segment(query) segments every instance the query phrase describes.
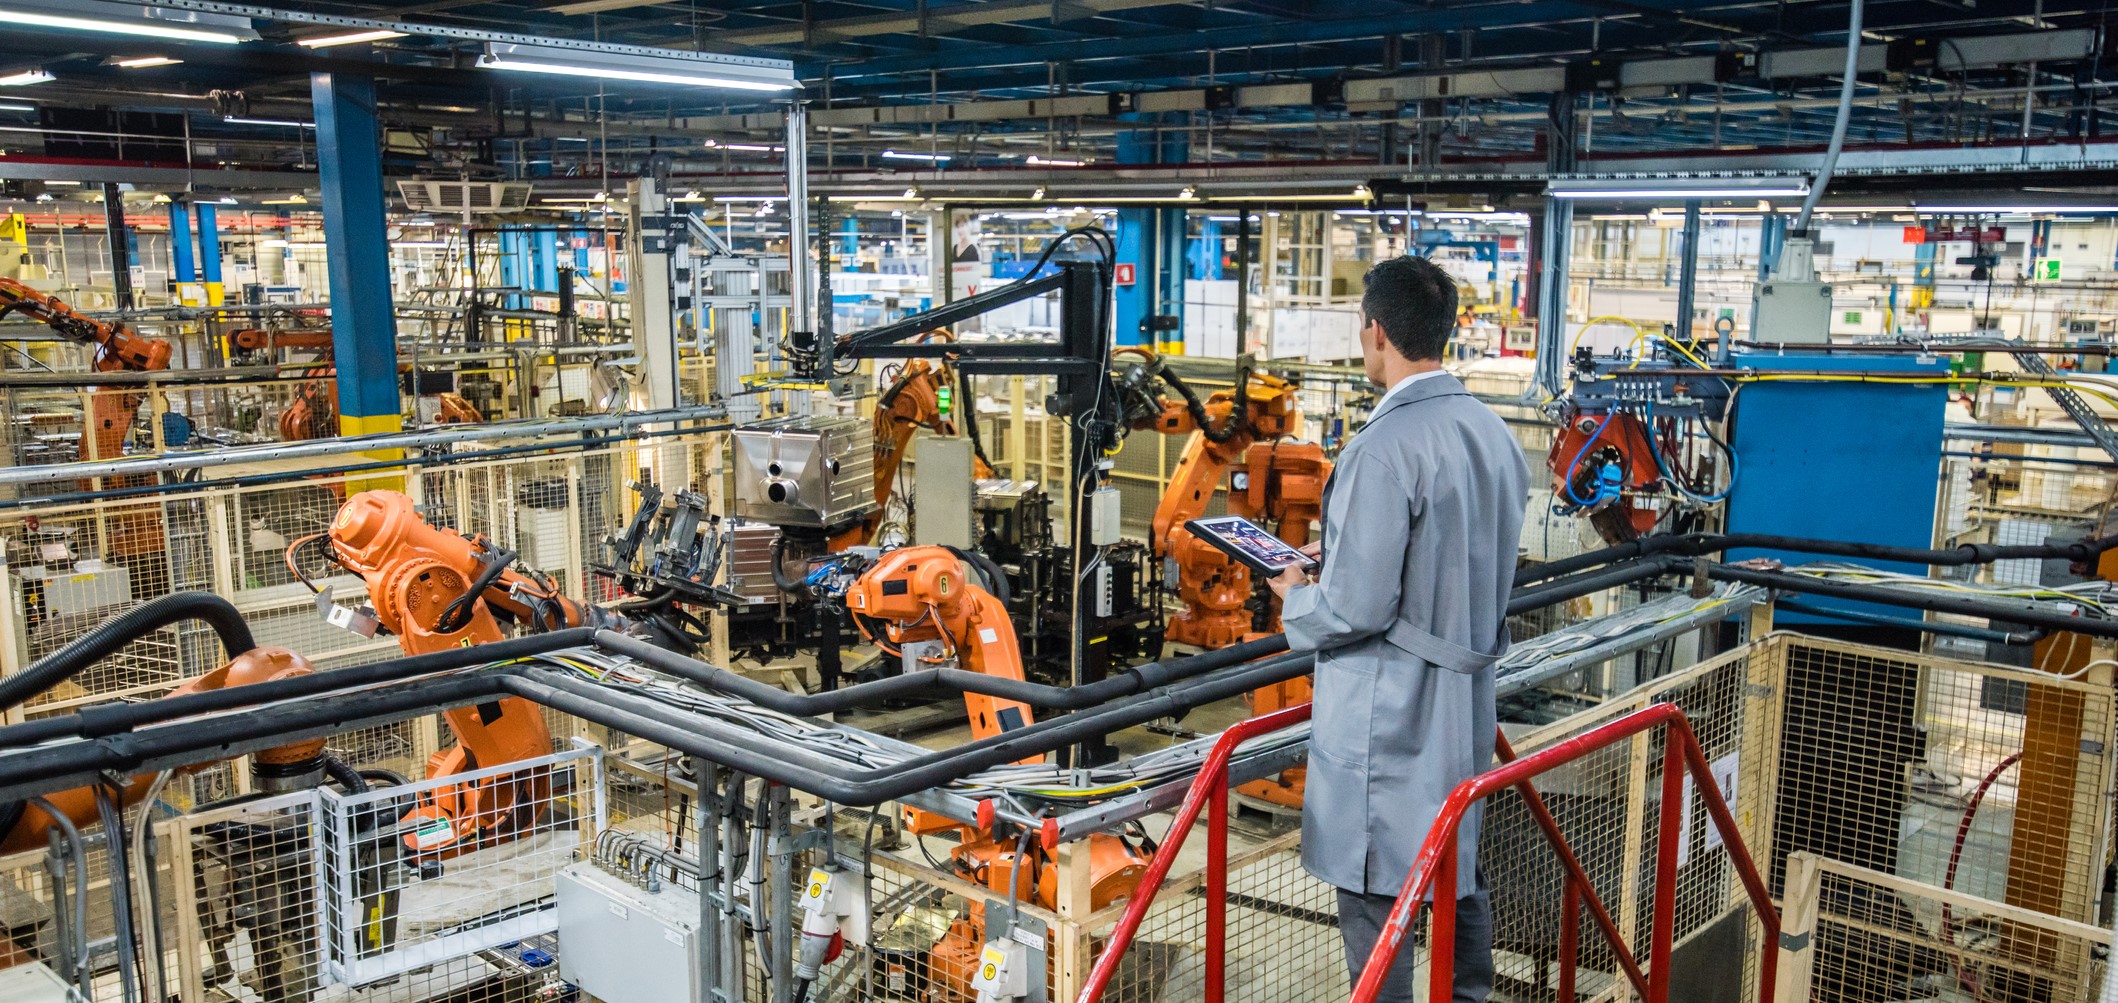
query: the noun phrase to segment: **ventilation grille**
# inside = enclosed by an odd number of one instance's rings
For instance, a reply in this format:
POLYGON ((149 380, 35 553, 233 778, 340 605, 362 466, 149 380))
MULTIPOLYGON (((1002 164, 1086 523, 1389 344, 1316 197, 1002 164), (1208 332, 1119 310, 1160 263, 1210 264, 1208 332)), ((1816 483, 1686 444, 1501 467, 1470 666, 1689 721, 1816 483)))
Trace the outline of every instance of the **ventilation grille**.
POLYGON ((447 181, 399 181, 398 185, 408 210, 448 213, 485 213, 518 211, 528 207, 532 185, 525 183, 447 181))

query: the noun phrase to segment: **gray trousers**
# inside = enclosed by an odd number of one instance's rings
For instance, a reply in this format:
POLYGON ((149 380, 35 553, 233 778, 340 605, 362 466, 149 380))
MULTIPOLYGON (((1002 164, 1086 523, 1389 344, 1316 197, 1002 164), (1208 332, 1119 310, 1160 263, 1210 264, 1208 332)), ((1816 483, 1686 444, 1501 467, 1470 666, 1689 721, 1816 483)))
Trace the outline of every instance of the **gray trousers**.
MULTIPOLYGON (((1493 934, 1490 898, 1481 873, 1476 893, 1461 897, 1457 902, 1452 1003, 1486 1003, 1494 984, 1495 971, 1492 953, 1493 934)), ((1363 968, 1395 903, 1395 895, 1361 894, 1340 888, 1337 893, 1340 924, 1350 982, 1357 984, 1363 968)), ((1401 948, 1376 1003, 1411 1003, 1414 999, 1414 972, 1416 956, 1408 940, 1401 948)))

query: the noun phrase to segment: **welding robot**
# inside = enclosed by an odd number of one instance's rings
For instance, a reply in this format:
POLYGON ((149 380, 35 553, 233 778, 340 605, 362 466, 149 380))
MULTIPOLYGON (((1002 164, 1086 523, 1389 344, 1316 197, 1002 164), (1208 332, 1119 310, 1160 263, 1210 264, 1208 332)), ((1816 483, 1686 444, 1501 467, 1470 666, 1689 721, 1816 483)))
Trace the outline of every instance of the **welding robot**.
MULTIPOLYGON (((1321 518, 1323 487, 1333 467, 1320 444, 1285 441, 1303 432, 1303 418, 1292 382, 1251 372, 1248 360, 1239 361, 1236 387, 1217 391, 1204 402, 1156 356, 1141 349, 1124 350, 1146 357, 1149 370, 1179 395, 1175 400, 1164 399, 1159 412, 1132 427, 1189 437, 1181 459, 1152 519, 1153 535, 1175 566, 1182 609, 1168 623, 1168 640, 1212 650, 1279 632, 1278 597, 1261 593, 1249 569, 1186 530, 1187 522, 1203 516, 1225 476, 1228 480, 1227 512, 1258 522, 1298 548, 1308 541, 1311 523, 1321 518)), ((1300 808, 1304 771, 1296 768, 1243 785, 1239 793, 1284 808, 1300 808)), ((1309 700, 1311 683, 1306 676, 1261 689, 1249 697, 1253 713, 1267 713, 1309 700)))
MULTIPOLYGON (((821 598, 842 602, 864 634, 913 670, 954 663, 970 671, 1016 680, 1025 679, 1018 639, 1004 604, 974 577, 973 565, 949 547, 917 546, 876 553, 870 548, 817 558, 818 571, 808 576, 821 598)), ((960 840, 950 853, 950 865, 964 878, 1002 895, 1056 908, 1058 874, 1035 832, 1011 832, 988 817, 971 826, 917 809, 906 808, 904 830, 915 837, 954 831, 960 840)), ((1151 858, 1153 846, 1143 839, 1138 845, 1114 834, 1094 834, 1088 838, 1091 906, 1098 909, 1131 896, 1151 858)), ((950 1000, 971 998, 969 987, 987 936, 983 904, 974 901, 931 952, 930 963, 950 1000)), ((1033 708, 1021 702, 968 692, 963 695, 973 740, 987 739, 1034 723, 1033 708)))
MULTIPOLYGON (((73 342, 93 347, 92 369, 97 373, 152 372, 169 369, 174 347, 166 340, 142 336, 122 324, 100 322, 79 313, 65 302, 14 279, 0 278, 0 319, 14 312, 38 321, 73 342)), ((122 458, 140 406, 147 396, 140 388, 116 389, 90 385, 87 412, 83 417, 79 454, 81 459, 109 460, 122 458)), ((123 511, 111 517, 108 553, 121 557, 160 552, 163 548, 160 519, 157 511, 123 511)), ((152 479, 144 474, 103 479, 103 489, 138 486, 152 479)), ((84 491, 96 488, 95 482, 84 482, 84 491)))
MULTIPOLYGON (((546 577, 514 568, 515 555, 481 536, 465 536, 428 525, 399 492, 369 490, 343 505, 328 530, 290 545, 286 560, 298 579, 315 589, 336 623, 367 634, 387 628, 408 656, 502 640, 504 621, 538 632, 579 626, 629 628, 626 619, 563 596, 546 577), (333 605, 300 566, 311 547, 313 558, 363 576, 372 605, 357 612, 333 605)), ((536 831, 551 801, 550 781, 539 773, 524 773, 442 785, 427 791, 405 812, 377 817, 355 853, 376 864, 359 872, 380 876, 387 861, 408 861, 429 871, 455 855, 536 831)), ((311 911, 284 898, 314 893, 281 881, 247 879, 250 868, 272 869, 277 852, 308 838, 305 828, 266 835, 251 826, 205 831, 205 854, 224 875, 228 894, 236 896, 225 930, 207 930, 208 941, 224 946, 246 931, 265 998, 302 999, 315 989, 315 975, 300 959, 313 934, 311 911)), ((458 743, 428 760, 426 778, 444 779, 551 753, 551 740, 539 707, 519 697, 441 711, 458 743)), ((108 829, 131 806, 154 796, 166 778, 147 774, 0 805, 0 854, 33 850, 100 820, 108 829)), ((196 609, 238 623, 242 616, 223 599, 204 593, 181 593, 129 612, 0 684, 1 704, 14 706, 101 662, 138 636, 128 623, 160 624, 196 609)), ((314 738, 251 755, 251 786, 260 796, 336 783, 351 792, 365 790, 370 779, 404 782, 384 771, 356 771, 326 754, 324 740, 314 738)), ((226 665, 176 686, 171 696, 230 689, 310 674, 315 668, 298 653, 277 646, 230 652, 226 665)), ((392 918, 370 928, 373 949, 382 949, 393 937, 392 918)), ((0 947, 0 967, 28 959, 12 947, 0 947)), ((387 896, 378 877, 361 895, 387 896)), ((395 917, 394 905, 377 903, 377 916, 395 917)), ((234 964, 216 947, 216 965, 234 964)), ((215 764, 189 766, 187 774, 215 764)))

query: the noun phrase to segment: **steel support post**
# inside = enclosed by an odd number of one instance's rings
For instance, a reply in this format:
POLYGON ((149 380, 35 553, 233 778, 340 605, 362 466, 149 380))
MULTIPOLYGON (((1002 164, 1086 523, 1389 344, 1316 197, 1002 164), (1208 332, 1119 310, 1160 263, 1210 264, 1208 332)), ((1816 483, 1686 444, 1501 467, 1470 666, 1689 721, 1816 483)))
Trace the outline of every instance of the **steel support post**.
POLYGON ((134 308, 134 294, 131 271, 133 263, 131 236, 126 223, 121 188, 117 183, 106 183, 103 188, 108 247, 111 259, 115 306, 119 311, 128 311, 134 308))
POLYGON ((350 435, 397 432, 402 426, 391 281, 384 208, 386 203, 373 78, 339 73, 313 73, 311 79, 326 245, 341 434, 350 435))
POLYGON ((1700 202, 1695 199, 1686 202, 1682 239, 1682 254, 1679 279, 1675 337, 1679 342, 1689 345, 1693 338, 1695 304, 1701 220, 1700 202))
POLYGON ((196 224, 199 266, 206 306, 220 306, 225 299, 222 273, 222 259, 217 222, 217 207, 210 203, 200 203, 193 206, 196 224))

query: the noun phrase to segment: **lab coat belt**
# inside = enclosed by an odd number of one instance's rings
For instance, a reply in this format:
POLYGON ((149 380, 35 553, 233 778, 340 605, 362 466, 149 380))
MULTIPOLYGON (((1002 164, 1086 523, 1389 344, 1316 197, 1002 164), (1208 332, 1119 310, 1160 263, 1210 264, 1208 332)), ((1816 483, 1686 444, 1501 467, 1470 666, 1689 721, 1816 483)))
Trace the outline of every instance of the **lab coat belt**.
POLYGON ((1492 654, 1484 654, 1439 637, 1404 620, 1396 620, 1383 636, 1388 643, 1429 663, 1458 673, 1472 674, 1491 668, 1505 653, 1508 646, 1504 630, 1496 645, 1499 650, 1492 654))

